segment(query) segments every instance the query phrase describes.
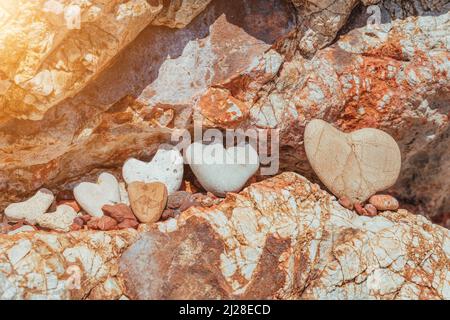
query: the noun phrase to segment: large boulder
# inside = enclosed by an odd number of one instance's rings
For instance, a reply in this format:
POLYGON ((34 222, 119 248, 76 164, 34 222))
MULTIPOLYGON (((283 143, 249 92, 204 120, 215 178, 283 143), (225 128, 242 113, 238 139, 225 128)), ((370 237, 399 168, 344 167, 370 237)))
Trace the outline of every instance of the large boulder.
POLYGON ((298 174, 285 173, 276 177, 252 185, 238 194, 231 194, 220 204, 212 208, 192 207, 177 218, 151 225, 141 225, 137 231, 132 229, 106 232, 88 230, 65 233, 34 231, 8 235, 0 234, 0 299, 214 299, 218 298, 283 299, 450 299, 449 279, 450 232, 420 216, 401 209, 397 212, 383 212, 375 218, 363 217, 342 207, 335 198, 298 174))
POLYGON ((450 299, 450 272, 448 268, 450 260, 450 232, 445 228, 432 224, 424 217, 412 214, 402 209, 397 212, 382 212, 379 216, 372 218, 360 216, 342 207, 334 198, 306 179, 294 173, 285 173, 274 178, 252 185, 239 194, 229 194, 226 200, 218 206, 210 209, 192 208, 182 214, 180 218, 155 225, 123 254, 120 261, 120 269, 128 297, 138 299, 450 299))

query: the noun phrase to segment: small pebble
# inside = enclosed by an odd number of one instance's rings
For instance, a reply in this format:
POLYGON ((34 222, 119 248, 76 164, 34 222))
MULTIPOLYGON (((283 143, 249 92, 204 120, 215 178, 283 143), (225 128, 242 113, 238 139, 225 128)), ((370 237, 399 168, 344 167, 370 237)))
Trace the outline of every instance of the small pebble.
POLYGON ((167 207, 169 209, 176 209, 180 208, 185 201, 190 198, 191 195, 192 194, 186 191, 178 191, 168 196, 167 207))
POLYGON ((114 219, 119 223, 123 222, 123 221, 128 219, 131 220, 136 220, 136 216, 133 213, 130 207, 125 204, 120 203, 122 204, 110 205, 103 205, 102 210, 105 215, 110 217, 114 219))
POLYGON ((97 217, 90 220, 87 224, 89 228, 97 230, 107 231, 116 229, 118 224, 117 221, 110 217, 106 216, 101 216, 103 217, 97 217))
POLYGON ((354 205, 355 211, 360 215, 367 216, 368 214, 366 210, 361 204, 361 203, 356 202, 358 203, 355 203, 354 205))
POLYGON ((80 217, 76 217, 73 221, 73 223, 79 225, 81 228, 85 223, 85 221, 80 217))
POLYGON ((353 204, 349 198, 347 197, 343 197, 339 199, 339 203, 345 208, 350 209, 348 210, 353 210, 353 204))
POLYGON ((382 211, 395 211, 399 209, 399 202, 393 197, 389 195, 374 195, 369 199, 369 203, 376 207, 377 210, 382 211))
POLYGON ((118 229, 126 229, 130 228, 137 229, 138 225, 139 227, 139 222, 135 219, 126 219, 117 225, 118 229))
POLYGON ((190 207, 200 205, 193 197, 189 197, 183 202, 179 209, 182 213, 183 212, 190 208, 190 207))
POLYGON ((74 223, 70 226, 70 231, 78 231, 82 229, 82 226, 78 225, 80 224, 74 223))
POLYGON ((79 217, 85 222, 83 223, 87 224, 92 218, 92 216, 88 214, 85 214, 79 217))
POLYGON ((374 205, 370 204, 366 204, 364 207, 364 208, 367 212, 369 217, 370 216, 376 216, 378 215, 378 211, 376 207, 374 205))
POLYGON ((173 218, 175 218, 179 216, 181 212, 177 209, 165 209, 162 214, 161 219, 163 221, 173 218))

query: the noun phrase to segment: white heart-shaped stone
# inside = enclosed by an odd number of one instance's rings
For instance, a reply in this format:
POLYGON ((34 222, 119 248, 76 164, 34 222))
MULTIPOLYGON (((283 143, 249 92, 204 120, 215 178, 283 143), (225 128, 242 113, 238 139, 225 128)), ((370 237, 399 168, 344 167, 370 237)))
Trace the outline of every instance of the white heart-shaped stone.
POLYGON ((186 159, 195 175, 203 187, 217 196, 225 196, 227 192, 237 192, 241 190, 249 178, 254 175, 259 168, 259 158, 258 154, 252 146, 248 144, 244 146, 238 146, 225 149, 222 144, 216 144, 205 145, 196 141, 188 147, 186 151, 186 159))
POLYGON ((122 169, 122 174, 124 179, 127 184, 134 182, 142 182, 146 183, 155 182, 160 182, 165 184, 169 194, 173 193, 179 189, 181 185, 183 177, 183 157, 177 149, 173 149, 167 150, 163 149, 159 149, 151 161, 148 163, 131 158, 126 161, 122 169))
POLYGON ((99 177, 97 183, 83 182, 77 185, 74 189, 74 195, 77 202, 86 212, 92 216, 97 217, 103 216, 103 211, 100 209, 107 204, 113 205, 121 202, 119 184, 116 178, 112 174, 106 173, 102 173, 99 177))
POLYGON ((34 196, 23 202, 10 204, 4 211, 7 218, 12 221, 16 221, 24 219, 31 224, 35 224, 38 217, 44 214, 52 204, 54 200, 54 195, 50 190, 46 189, 40 189, 34 196))
POLYGON ((67 232, 69 231, 74 219, 77 217, 77 212, 71 207, 67 205, 61 205, 57 207, 55 212, 50 213, 46 213, 40 216, 37 220, 37 224, 43 227, 48 228, 52 230, 67 232))
POLYGON ((326 187, 337 197, 346 197, 354 203, 366 201, 369 197, 377 192, 391 187, 396 181, 399 175, 401 166, 401 156, 399 148, 396 142, 389 134, 377 129, 367 128, 345 134, 323 120, 316 119, 309 122, 305 129, 304 139, 306 155, 314 171, 326 187))

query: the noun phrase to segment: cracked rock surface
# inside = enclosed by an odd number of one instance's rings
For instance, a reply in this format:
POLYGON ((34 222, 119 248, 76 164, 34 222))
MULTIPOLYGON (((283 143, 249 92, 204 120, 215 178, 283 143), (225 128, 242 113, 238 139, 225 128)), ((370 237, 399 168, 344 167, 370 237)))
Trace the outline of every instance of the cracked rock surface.
POLYGON ((346 132, 367 127, 379 128, 391 134, 400 145, 403 163, 399 181, 390 191, 413 210, 444 224, 450 208, 449 196, 449 108, 449 2, 444 0, 405 1, 401 0, 368 1, 296 0, 236 0, 229 2, 216 0, 151 1, 137 0, 91 1, 73 1, 81 10, 81 29, 67 29, 63 14, 42 11, 47 1, 2 1, 0 8, 0 123, 0 208, 4 209, 9 203, 23 201, 43 186, 56 192, 93 177, 104 167, 118 169, 129 156, 147 161, 160 143, 168 142, 173 129, 190 128, 194 117, 202 115, 206 126, 218 128, 277 128, 281 130, 281 170, 295 171, 315 180, 304 151, 303 134, 306 123, 313 118, 323 119, 346 132), (367 27, 369 5, 378 5, 382 24, 376 29, 367 27))
POLYGON ((29 232, 12 235, 0 235, 0 299, 119 299, 122 295, 122 286, 120 281, 117 277, 118 269, 118 259, 124 250, 138 238, 137 230, 129 229, 124 231, 101 232, 97 231, 83 231, 66 233, 29 232))
POLYGON ((342 207, 333 197, 300 175, 293 173, 285 173, 276 177, 251 185, 239 194, 229 194, 224 202, 210 208, 191 207, 177 218, 151 225, 142 225, 138 230, 108 231, 82 231, 67 233, 28 232, 14 235, 0 235, 0 299, 27 299, 40 298, 63 299, 214 299, 218 298, 281 299, 450 299, 450 235, 447 229, 433 224, 423 217, 401 209, 397 212, 383 212, 375 218, 363 217, 342 207), (74 276, 79 275, 79 288, 75 287, 74 276))
POLYGON ((447 229, 430 223, 426 218, 401 210, 397 212, 384 212, 373 218, 360 216, 340 206, 335 198, 301 176, 294 173, 285 173, 276 177, 250 186, 239 194, 230 194, 222 204, 210 209, 191 208, 179 217, 157 225, 146 233, 123 254, 120 261, 120 270, 123 275, 127 296, 140 299, 232 299, 236 298, 253 299, 450 299, 450 235, 447 229))

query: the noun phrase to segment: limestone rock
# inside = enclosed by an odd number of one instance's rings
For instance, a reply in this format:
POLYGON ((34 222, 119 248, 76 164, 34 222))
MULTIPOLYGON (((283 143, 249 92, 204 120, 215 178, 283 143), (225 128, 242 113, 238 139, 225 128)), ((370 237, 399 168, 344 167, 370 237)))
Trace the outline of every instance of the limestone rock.
MULTIPOLYGON (((375 193, 389 188, 394 185, 399 175, 401 166, 401 155, 397 144, 391 136, 380 130, 369 128, 358 130, 347 134, 341 132, 323 120, 315 119, 308 123, 305 129, 304 140, 306 154, 314 171, 329 190, 339 198, 347 198, 354 202, 364 202, 375 193)), ((386 207, 381 210, 393 210, 386 207)))
POLYGON ((158 182, 147 183, 139 182, 133 182, 128 186, 128 190, 130 199, 131 207, 135 216, 136 216, 141 223, 153 223, 159 220, 167 203, 168 193, 165 184, 158 182))
POLYGON ((43 215, 52 204, 54 200, 54 195, 50 190, 46 189, 40 189, 34 196, 23 202, 10 204, 5 210, 5 214, 8 219, 12 221, 16 221, 24 219, 31 224, 35 224, 40 216, 43 215))
POLYGON ((334 198, 306 179, 294 173, 286 173, 252 185, 240 193, 231 195, 215 208, 191 207, 178 218, 151 225, 141 225, 140 231, 129 229, 121 231, 81 231, 68 233, 26 232, 13 235, 0 235, 0 299, 120 299, 124 296, 132 298, 234 298, 313 299, 318 298, 341 299, 449 299, 449 231, 405 210, 382 212, 376 217, 362 217, 342 207, 334 198), (77 287, 78 275, 82 285, 77 287))
POLYGON ((450 293, 448 264, 450 256, 450 233, 447 229, 434 225, 425 218, 402 210, 398 212, 382 212, 374 218, 361 216, 340 206, 336 199, 295 173, 284 173, 274 178, 252 185, 239 194, 230 196, 221 204, 210 210, 194 207, 182 213, 179 218, 156 224, 123 254, 120 261, 120 270, 123 275, 127 297, 141 299, 450 299, 450 293))

